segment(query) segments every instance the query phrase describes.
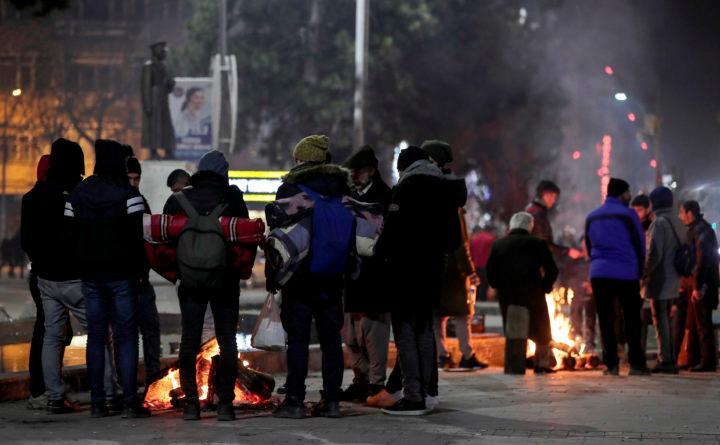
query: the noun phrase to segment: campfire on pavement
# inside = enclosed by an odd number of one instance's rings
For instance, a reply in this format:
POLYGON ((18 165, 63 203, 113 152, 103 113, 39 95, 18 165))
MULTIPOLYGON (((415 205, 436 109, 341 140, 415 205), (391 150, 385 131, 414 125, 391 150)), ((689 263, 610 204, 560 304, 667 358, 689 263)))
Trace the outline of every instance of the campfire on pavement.
MULTIPOLYGON (((267 374, 248 368, 248 363, 238 357, 238 376, 235 383, 235 405, 263 407, 270 403, 269 399, 274 389, 275 383, 273 377, 267 374)), ((216 381, 216 370, 219 365, 220 349, 216 338, 213 338, 202 345, 201 349, 196 359, 196 369, 198 393, 201 404, 208 406, 214 405, 216 381)), ((180 406, 185 396, 180 386, 180 374, 177 362, 165 370, 160 378, 149 386, 145 399, 145 405, 154 410, 162 410, 180 406)))

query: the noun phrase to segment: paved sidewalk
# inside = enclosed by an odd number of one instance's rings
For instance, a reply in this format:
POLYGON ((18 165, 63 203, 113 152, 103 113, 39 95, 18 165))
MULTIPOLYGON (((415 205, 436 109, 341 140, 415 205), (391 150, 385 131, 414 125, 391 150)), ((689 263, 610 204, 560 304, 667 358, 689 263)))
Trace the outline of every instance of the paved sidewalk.
MULTIPOLYGON (((309 419, 302 421, 275 419, 263 412, 241 413, 239 421, 227 423, 216 422, 212 413, 200 422, 183 422, 177 412, 164 412, 144 420, 124 420, 116 417, 91 421, 87 411, 70 415, 54 415, 27 411, 21 402, 0 404, 0 439, 1 443, 46 444, 100 444, 223 443, 256 444, 284 443, 333 444, 531 444, 542 443, 559 444, 582 443, 591 444, 642 443, 685 444, 720 443, 720 402, 720 381, 717 374, 703 376, 686 374, 667 377, 603 377, 599 371, 564 373, 546 377, 526 376, 504 376, 498 368, 480 373, 441 373, 441 410, 431 415, 415 418, 391 417, 358 405, 344 404, 343 409, 347 416, 342 419, 309 419)), ((319 376, 314 373, 309 380, 309 391, 315 401, 320 383, 319 376)), ((347 372, 345 382, 351 379, 347 372)))

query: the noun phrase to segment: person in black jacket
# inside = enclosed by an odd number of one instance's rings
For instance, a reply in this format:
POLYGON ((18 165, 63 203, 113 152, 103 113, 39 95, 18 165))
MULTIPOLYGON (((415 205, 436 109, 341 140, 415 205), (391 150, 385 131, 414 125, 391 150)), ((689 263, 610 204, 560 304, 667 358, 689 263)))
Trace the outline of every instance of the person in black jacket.
POLYGON ((74 224, 77 254, 88 323, 87 366, 91 389, 92 417, 103 417, 109 414, 105 401, 106 392, 103 384, 106 364, 105 347, 108 340, 109 325, 112 321, 113 342, 118 360, 117 369, 123 391, 124 405, 123 418, 150 417, 150 411, 144 407, 137 396, 138 336, 137 324, 138 296, 137 284, 142 275, 145 254, 143 244, 142 216, 145 209, 143 199, 138 190, 129 185, 126 169, 126 149, 117 141, 98 139, 95 144, 96 161, 94 174, 75 187, 65 208, 65 214, 74 224))
MULTIPOLYGON (((345 290, 345 318, 344 333, 354 375, 353 383, 343 392, 343 400, 365 402, 367 398, 373 396, 382 390, 387 374, 387 357, 391 324, 390 323, 388 296, 384 285, 385 281, 382 261, 376 257, 363 259, 359 277, 354 280, 348 280, 345 290)), ((383 180, 378 169, 378 160, 371 146, 364 146, 345 162, 345 166, 350 169, 354 186, 350 197, 363 202, 382 205, 383 214, 387 213, 390 197, 390 189, 383 180)))
POLYGON ((581 253, 579 250, 556 244, 555 242, 549 213, 555 205, 560 194, 560 189, 554 182, 547 180, 543 180, 537 185, 535 198, 527 207, 525 211, 531 214, 534 220, 534 227, 531 234, 543 240, 547 243, 550 250, 557 258, 568 256, 572 259, 577 259, 581 257, 581 253))
POLYGON ((511 217, 509 234, 493 244, 487 267, 489 285, 497 289, 504 325, 507 332, 508 326, 507 314, 510 305, 526 307, 530 316, 529 338, 535 342, 537 347, 535 357, 535 373, 544 373, 553 372, 549 366, 550 343, 552 339, 552 334, 545 294, 551 291, 558 274, 558 269, 545 241, 532 236, 533 217, 529 213, 519 212, 511 217))
POLYGON ((694 201, 685 201, 680 208, 679 217, 688 228, 688 242, 694 249, 696 261, 690 280, 691 291, 690 304, 686 326, 688 333, 688 364, 693 372, 715 372, 717 368, 717 350, 713 328, 712 311, 718 307, 718 286, 720 286, 720 278, 718 268, 718 242, 714 231, 710 225, 703 217, 698 202, 694 201))
MULTIPOLYGON (((316 253, 312 254, 301 263, 299 268, 282 288, 281 320, 287 335, 287 363, 286 398, 273 415, 277 417, 300 419, 306 417, 303 405, 306 393, 305 381, 308 373, 308 352, 312 319, 314 318, 322 351, 322 373, 323 381, 322 400, 313 408, 313 415, 334 418, 342 417, 339 406, 344 365, 341 332, 344 322, 342 296, 345 285, 345 272, 316 273, 311 270, 316 253)), ((309 191, 335 200, 350 193, 348 171, 336 165, 328 164, 329 154, 329 138, 323 135, 311 135, 298 142, 293 151, 293 156, 296 164, 283 179, 283 183, 277 191, 277 200, 309 191)), ((320 235, 313 224, 313 240, 320 235)))
MULTIPOLYGON (((184 285, 181 276, 178 291, 182 321, 182 332, 179 359, 181 385, 186 398, 183 416, 185 420, 200 420, 200 410, 196 377, 196 358, 201 346, 201 340, 206 309, 209 303, 214 318, 215 332, 220 349, 219 384, 217 390, 219 398, 218 413, 218 420, 227 421, 235 419, 233 406, 235 381, 237 377, 237 349, 236 336, 239 313, 240 277, 236 271, 228 270, 221 289, 210 289, 196 288, 184 285)), ((221 151, 211 150, 200 159, 197 172, 190 178, 190 186, 180 191, 199 214, 208 215, 221 205, 227 205, 221 215, 245 218, 249 216, 242 192, 235 186, 228 185, 228 163, 221 151)), ((166 202, 163 213, 169 215, 187 215, 177 198, 174 194, 166 202)))
POLYGON ((441 170, 429 161, 429 155, 419 147, 411 146, 401 152, 396 165, 401 173, 399 183, 394 187, 384 232, 377 249, 377 254, 384 258, 394 279, 390 282, 391 312, 394 335, 403 377, 403 397, 398 403, 383 410, 386 414, 409 415, 421 415, 429 412, 425 400, 430 390, 433 374, 436 370, 436 355, 433 328, 434 309, 438 306, 441 293, 444 256, 446 251, 457 246, 450 246, 454 234, 448 228, 450 213, 441 170))

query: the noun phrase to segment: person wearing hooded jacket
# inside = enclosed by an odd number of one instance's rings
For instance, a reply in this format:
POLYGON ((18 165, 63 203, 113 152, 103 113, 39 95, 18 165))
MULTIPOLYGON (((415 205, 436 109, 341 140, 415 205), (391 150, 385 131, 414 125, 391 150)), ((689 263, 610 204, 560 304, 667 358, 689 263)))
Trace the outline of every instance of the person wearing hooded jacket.
POLYGON ((659 350, 657 365, 651 370, 655 373, 677 374, 676 356, 672 333, 670 316, 673 303, 679 296, 680 276, 674 265, 675 252, 687 240, 687 231, 678 217, 672 212, 673 202, 673 193, 668 187, 659 187, 652 191, 649 197, 651 202, 652 222, 647 233, 647 254, 643 279, 646 298, 650 299, 653 321, 656 331, 659 350))
POLYGON ((446 323, 452 316, 455 326, 455 330, 462 356, 458 368, 465 369, 483 369, 488 366, 476 358, 471 342, 471 323, 475 307, 475 296, 469 292, 469 286, 478 286, 479 280, 472 258, 465 220, 465 212, 463 208, 467 199, 467 190, 464 178, 453 175, 446 165, 453 162, 452 147, 444 141, 431 140, 422 143, 421 148, 429 154, 431 161, 444 172, 443 182, 448 192, 449 202, 455 204, 450 208, 451 212, 447 219, 452 222, 451 229, 459 241, 459 247, 447 251, 443 277, 442 295, 436 313, 434 328, 438 353, 438 367, 444 369, 456 367, 451 359, 446 343, 446 323))
POLYGON ((137 317, 138 281, 141 277, 145 254, 143 244, 142 216, 145 209, 143 199, 138 190, 129 185, 126 169, 126 148, 117 141, 98 139, 95 144, 96 160, 94 174, 75 187, 65 208, 65 216, 69 218, 75 229, 76 249, 88 324, 87 365, 91 391, 91 416, 95 418, 108 416, 109 412, 106 402, 106 391, 103 384, 106 364, 105 348, 111 323, 119 376, 124 398, 123 418, 141 418, 150 416, 150 411, 143 406, 137 395, 138 340, 137 317))
POLYGON ((430 161, 427 153, 419 147, 412 146, 401 151, 397 161, 397 168, 400 173, 398 184, 394 187, 384 232, 377 247, 377 254, 386 260, 387 268, 394 277, 391 283, 391 316, 403 383, 403 398, 395 404, 382 410, 387 414, 400 415, 422 415, 429 412, 425 399, 431 389, 433 373, 437 370, 433 325, 434 311, 440 300, 445 252, 450 248, 455 235, 447 229, 449 212, 442 171, 430 161))
MULTIPOLYGON (((219 385, 217 389, 219 400, 217 419, 221 421, 231 421, 235 419, 233 406, 235 381, 237 377, 237 349, 236 334, 239 315, 240 275, 236 272, 231 271, 225 277, 221 290, 196 288, 184 285, 181 276, 178 291, 182 322, 182 330, 179 360, 181 386, 187 398, 183 413, 184 420, 200 420, 200 410, 196 377, 196 357, 200 349, 206 310, 209 303, 214 322, 215 332, 220 349, 219 385)), ((199 214, 208 215, 220 205, 227 204, 221 215, 244 218, 249 216, 242 192, 235 186, 230 185, 228 179, 229 164, 222 153, 217 150, 211 150, 203 155, 198 164, 198 171, 190 179, 190 185, 180 191, 199 214)), ((163 213, 169 215, 187 215, 176 196, 172 195, 165 204, 163 213)))
MULTIPOLYGON (((344 303, 345 315, 344 334, 354 375, 353 383, 343 392, 342 399, 346 401, 359 401, 364 402, 381 391, 385 383, 387 371, 387 359, 391 324, 390 320, 388 298, 384 284, 386 280, 381 259, 374 257, 363 259, 359 276, 355 279, 347 279, 344 303)), ((378 169, 378 160, 372 147, 366 145, 352 155, 345 163, 345 167, 350 168, 353 185, 351 197, 359 201, 380 205, 386 215, 390 197, 390 189, 383 180, 378 169)))

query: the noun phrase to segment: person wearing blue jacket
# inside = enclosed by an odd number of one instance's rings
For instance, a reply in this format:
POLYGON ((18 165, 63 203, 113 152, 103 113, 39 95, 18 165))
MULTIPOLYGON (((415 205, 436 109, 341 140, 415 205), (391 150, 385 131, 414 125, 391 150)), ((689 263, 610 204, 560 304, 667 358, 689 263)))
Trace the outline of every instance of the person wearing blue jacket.
POLYGON ((603 347, 603 360, 607 368, 605 375, 619 375, 619 362, 615 329, 615 302, 617 301, 622 309, 626 338, 629 349, 630 375, 649 375, 641 342, 640 329, 641 325, 640 312, 642 305, 640 294, 640 279, 642 275, 645 261, 645 235, 637 214, 628 207, 631 197, 628 183, 621 179, 611 178, 607 188, 607 197, 604 204, 588 215, 585 228, 587 250, 590 256, 590 276, 598 314, 603 347))

